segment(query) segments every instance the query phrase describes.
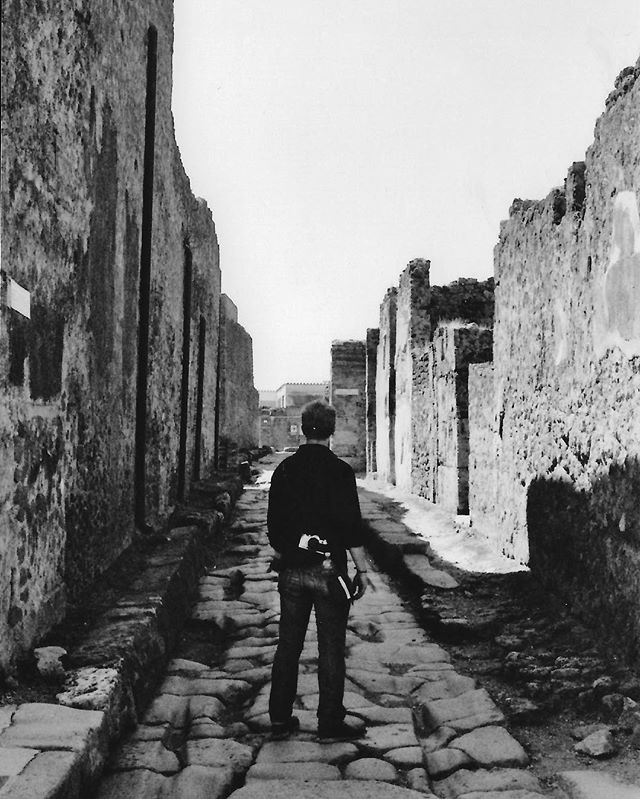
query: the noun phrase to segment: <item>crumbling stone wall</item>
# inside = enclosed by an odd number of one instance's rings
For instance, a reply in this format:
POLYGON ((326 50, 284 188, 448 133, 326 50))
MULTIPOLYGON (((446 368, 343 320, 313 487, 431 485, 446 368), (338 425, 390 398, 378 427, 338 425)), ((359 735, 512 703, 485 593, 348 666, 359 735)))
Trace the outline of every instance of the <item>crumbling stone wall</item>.
POLYGON ((0 311, 0 361, 2 365, 0 438, 0 669, 7 669, 64 611, 65 601, 114 560, 132 538, 135 516, 140 526, 161 524, 185 483, 213 458, 218 331, 219 265, 215 231, 209 210, 193 197, 175 143, 170 105, 173 10, 171 0, 113 1, 67 4, 44 0, 36 6, 6 2, 2 8, 2 264, 9 276, 31 292, 31 320, 4 306, 0 311), (139 371, 142 340, 149 356, 139 371), (148 328, 141 323, 147 302, 148 328))
POLYGON ((468 408, 469 436, 469 514, 472 526, 490 540, 495 534, 497 526, 496 518, 497 496, 497 460, 500 456, 500 438, 498 434, 498 420, 496 408, 494 368, 492 363, 481 363, 469 365, 468 390, 469 399, 468 408))
POLYGON ((380 307, 380 315, 379 338, 376 361, 376 383, 375 387, 376 405, 376 468, 378 479, 389 484, 395 484, 395 408, 396 404, 395 389, 396 378, 395 373, 396 314, 397 298, 397 290, 394 286, 388 290, 380 307))
POLYGON ((492 332, 472 323, 451 322, 437 328, 427 350, 416 363, 413 400, 415 425, 414 460, 412 487, 413 492, 439 504, 453 514, 468 514, 469 454, 468 382, 470 363, 490 360, 492 355, 492 332))
POLYGON ((331 442, 331 447, 336 455, 349 463, 356 472, 362 472, 366 467, 366 449, 365 438, 366 416, 366 345, 364 341, 332 341, 331 355, 330 398, 336 412, 336 430, 331 442))
POLYGON ((500 446, 497 467, 497 546, 519 560, 529 561, 532 569, 623 646, 629 657, 640 657, 640 335, 640 67, 623 71, 595 129, 595 140, 587 152, 585 164, 573 164, 563 189, 554 190, 541 202, 513 201, 509 219, 502 225, 495 255, 496 299, 495 346, 496 413, 500 446))
POLYGON ((377 353, 379 342, 379 329, 367 329, 366 346, 366 433, 365 437, 366 455, 366 473, 376 472, 376 371, 377 353))
POLYGON ((238 310, 230 298, 223 294, 220 303, 219 427, 218 466, 223 469, 235 468, 244 457, 242 451, 257 447, 258 441, 259 395, 253 384, 253 350, 251 337, 238 322, 238 310))
POLYGON ((395 461, 396 486, 409 493, 412 488, 412 475, 415 463, 414 443, 416 438, 416 428, 419 423, 414 413, 413 397, 415 380, 417 373, 417 363, 426 350, 431 334, 431 322, 429 312, 429 273, 430 261, 422 259, 415 259, 409 263, 401 275, 397 297, 395 370, 396 382, 395 461))

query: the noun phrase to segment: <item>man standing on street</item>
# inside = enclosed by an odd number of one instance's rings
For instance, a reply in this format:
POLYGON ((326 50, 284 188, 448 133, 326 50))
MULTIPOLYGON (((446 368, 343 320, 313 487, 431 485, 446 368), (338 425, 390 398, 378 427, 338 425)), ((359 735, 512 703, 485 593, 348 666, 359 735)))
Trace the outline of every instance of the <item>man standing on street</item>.
POLYGON ((307 440, 295 454, 281 462, 274 472, 269 495, 268 522, 269 541, 276 552, 274 560, 278 571, 281 609, 278 645, 274 660, 269 708, 273 737, 282 739, 299 728, 299 720, 291 714, 297 691, 298 665, 312 608, 315 609, 319 655, 318 666, 319 699, 318 714, 318 737, 323 740, 357 738, 365 732, 364 724, 345 720, 344 696, 346 627, 351 600, 360 598, 370 584, 363 542, 362 523, 353 469, 329 450, 329 440, 335 429, 335 410, 324 402, 316 401, 305 406, 302 413, 302 430, 307 440), (356 572, 352 586, 347 575, 347 548, 355 564, 356 572))

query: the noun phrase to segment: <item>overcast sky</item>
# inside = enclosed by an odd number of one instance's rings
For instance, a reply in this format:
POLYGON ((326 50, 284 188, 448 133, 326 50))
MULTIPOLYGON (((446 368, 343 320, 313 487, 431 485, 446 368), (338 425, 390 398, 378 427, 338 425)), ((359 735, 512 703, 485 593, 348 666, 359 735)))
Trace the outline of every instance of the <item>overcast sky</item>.
POLYGON ((367 327, 378 327, 380 301, 411 258, 430 258, 432 284, 443 285, 459 277, 486 278, 493 273, 492 251, 513 197, 538 199, 563 182, 571 162, 582 160, 617 74, 640 56, 640 1, 630 0, 175 0, 174 92, 173 103, 177 141, 195 194, 205 198, 212 210, 219 239, 224 290, 239 307, 239 320, 253 337, 255 386, 273 390, 284 382, 313 382, 329 378, 330 341, 365 337, 367 327))

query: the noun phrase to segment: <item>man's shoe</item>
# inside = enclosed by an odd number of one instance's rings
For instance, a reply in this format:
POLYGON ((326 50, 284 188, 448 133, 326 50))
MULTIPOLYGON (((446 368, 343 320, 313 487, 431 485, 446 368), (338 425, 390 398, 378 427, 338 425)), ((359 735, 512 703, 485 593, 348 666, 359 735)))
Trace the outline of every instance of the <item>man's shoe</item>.
POLYGON ((335 740, 340 741, 356 739, 362 737, 366 732, 366 726, 364 722, 352 720, 344 720, 339 722, 327 723, 321 723, 318 727, 318 738, 321 740, 335 740))
POLYGON ((290 735, 299 731, 300 725, 299 719, 295 716, 291 716, 286 722, 272 722, 271 727, 271 735, 273 740, 282 740, 286 738, 290 735))

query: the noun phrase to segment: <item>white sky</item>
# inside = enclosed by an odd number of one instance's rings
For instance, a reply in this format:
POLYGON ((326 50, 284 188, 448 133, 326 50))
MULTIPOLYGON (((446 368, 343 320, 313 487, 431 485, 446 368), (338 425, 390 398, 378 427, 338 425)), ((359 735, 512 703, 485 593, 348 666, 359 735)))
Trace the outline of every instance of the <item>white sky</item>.
POLYGON ((334 339, 364 339, 368 327, 378 327, 380 301, 411 258, 430 258, 432 284, 442 285, 462 276, 484 279, 493 273, 492 252, 513 197, 540 199, 562 182, 571 163, 582 159, 617 74, 640 56, 640 1, 630 0, 175 0, 174 94, 173 103, 177 141, 195 194, 206 199, 212 210, 220 243, 223 289, 239 307, 239 320, 253 337, 255 386, 272 390, 284 382, 315 382, 329 378, 330 343, 334 339))

